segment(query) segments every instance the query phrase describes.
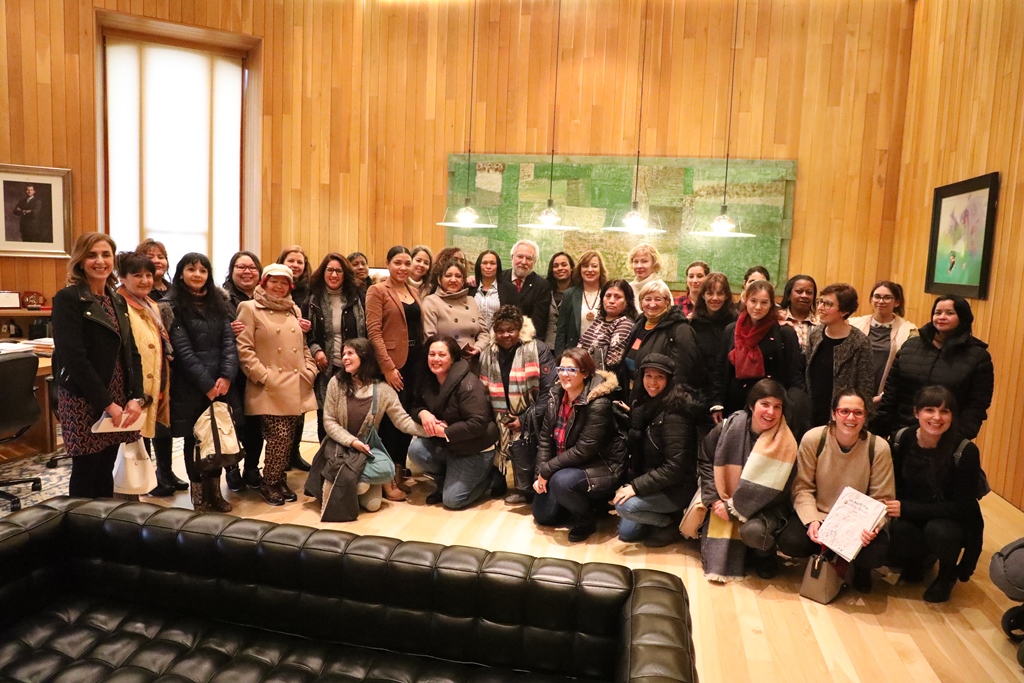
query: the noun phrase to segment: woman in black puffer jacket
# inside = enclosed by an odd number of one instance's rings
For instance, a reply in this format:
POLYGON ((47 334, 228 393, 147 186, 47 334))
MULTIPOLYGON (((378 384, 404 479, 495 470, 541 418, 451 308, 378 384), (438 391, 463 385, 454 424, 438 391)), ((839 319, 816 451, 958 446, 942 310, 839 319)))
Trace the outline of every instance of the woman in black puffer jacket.
POLYGON ((695 403, 682 388, 673 384, 674 362, 663 354, 649 354, 640 366, 641 381, 645 390, 644 395, 632 405, 630 412, 629 444, 631 481, 617 490, 612 501, 620 518, 618 532, 620 540, 627 542, 643 541, 646 546, 661 547, 679 539, 678 524, 682 511, 690 501, 697 489, 696 454, 693 423, 695 403))
POLYGON ((461 349, 453 338, 445 336, 432 336, 426 341, 428 370, 415 405, 410 414, 421 423, 429 437, 416 437, 409 446, 408 457, 435 479, 438 489, 427 497, 427 504, 443 503, 447 509, 462 509, 472 504, 487 491, 496 496, 505 494, 504 478, 494 465, 495 444, 499 436, 486 388, 461 357, 461 349))
POLYGON ((577 347, 565 350, 559 360, 558 383, 552 387, 543 426, 538 435, 537 473, 533 511, 536 523, 543 526, 556 526, 566 515, 571 516, 573 524, 568 539, 573 542, 585 540, 597 529, 592 505, 607 500, 622 478, 626 460, 625 440, 615 424, 611 395, 618 387, 618 382, 612 373, 596 371, 596 366, 588 351, 577 347))
POLYGON ((193 433, 195 421, 213 400, 222 400, 228 403, 236 415, 241 415, 242 407, 234 384, 238 368, 238 357, 227 297, 212 281, 212 268, 208 257, 198 253, 187 253, 178 263, 172 284, 170 301, 174 319, 168 331, 174 352, 170 386, 171 408, 171 429, 173 437, 184 437, 184 452, 186 468, 191 484, 192 500, 195 509, 207 508, 223 512, 231 511, 231 507, 222 497, 220 489, 220 470, 201 474, 194 459, 196 442, 193 433))
POLYGON ((994 385, 994 372, 992 360, 986 344, 972 335, 973 314, 968 301, 957 295, 944 295, 936 299, 932 309, 931 322, 920 328, 919 337, 911 337, 898 351, 887 378, 876 421, 872 426, 872 432, 890 436, 902 427, 918 425, 914 415, 914 397, 921 388, 932 385, 942 385, 952 392, 960 408, 955 427, 960 437, 973 440, 977 437, 991 403, 994 385))

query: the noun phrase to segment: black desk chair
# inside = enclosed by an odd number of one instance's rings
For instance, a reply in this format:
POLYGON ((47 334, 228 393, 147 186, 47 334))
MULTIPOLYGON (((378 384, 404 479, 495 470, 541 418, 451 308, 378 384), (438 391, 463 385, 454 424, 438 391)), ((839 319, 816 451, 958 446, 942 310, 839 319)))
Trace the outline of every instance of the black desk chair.
MULTIPOLYGON (((57 394, 54 385, 54 377, 51 375, 46 378, 48 392, 50 409, 56 420, 57 412, 57 394)), ((68 455, 61 445, 46 463, 46 468, 53 469, 58 466, 60 460, 70 459, 72 456, 68 455)))
MULTIPOLYGON (((31 352, 0 354, 0 384, 4 389, 0 394, 0 434, 9 434, 0 438, 0 445, 22 437, 36 422, 42 414, 35 397, 35 382, 39 359, 31 352)), ((23 484, 30 484, 33 491, 41 491, 41 478, 22 478, 24 479, 0 480, 0 488, 23 484)), ((0 489, 0 498, 9 501, 12 512, 21 509, 20 497, 0 489)))

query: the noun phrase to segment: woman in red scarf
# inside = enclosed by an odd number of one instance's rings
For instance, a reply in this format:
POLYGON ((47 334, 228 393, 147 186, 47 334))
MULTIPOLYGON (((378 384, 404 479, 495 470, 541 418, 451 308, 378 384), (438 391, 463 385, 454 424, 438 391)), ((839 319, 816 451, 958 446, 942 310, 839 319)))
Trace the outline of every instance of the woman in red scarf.
POLYGON ((760 380, 767 377, 778 381, 788 390, 795 388, 805 391, 804 360, 798 338, 793 328, 779 325, 773 285, 766 280, 755 280, 747 285, 738 321, 726 327, 724 334, 725 343, 713 383, 713 415, 717 423, 723 414, 728 415, 743 408, 750 388, 760 380))

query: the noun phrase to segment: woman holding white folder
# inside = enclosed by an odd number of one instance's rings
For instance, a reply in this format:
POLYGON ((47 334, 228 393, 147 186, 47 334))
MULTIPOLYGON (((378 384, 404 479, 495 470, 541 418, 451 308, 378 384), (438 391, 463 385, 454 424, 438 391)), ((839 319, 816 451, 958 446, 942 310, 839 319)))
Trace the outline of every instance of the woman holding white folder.
MULTIPOLYGON (((826 425, 809 430, 801 440, 797 461, 797 473, 792 492, 794 511, 778 540, 779 551, 791 557, 808 557, 821 549, 817 531, 846 486, 850 487, 878 501, 890 500, 895 490, 893 467, 889 446, 884 439, 867 431, 865 425, 868 415, 867 400, 855 390, 847 388, 839 391, 832 401, 830 422, 826 425)), ((853 586, 858 592, 867 593, 871 590, 871 570, 883 565, 887 558, 889 538, 885 529, 863 531, 861 535, 862 548, 853 562, 858 571, 854 573, 853 586)))

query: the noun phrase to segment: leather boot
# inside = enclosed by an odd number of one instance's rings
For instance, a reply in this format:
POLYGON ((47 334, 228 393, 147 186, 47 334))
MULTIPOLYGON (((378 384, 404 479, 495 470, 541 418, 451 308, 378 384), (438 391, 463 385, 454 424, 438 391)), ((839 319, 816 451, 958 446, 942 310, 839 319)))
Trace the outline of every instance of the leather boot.
POLYGON ((310 470, 310 463, 304 460, 297 448, 296 448, 292 453, 286 470, 295 469, 300 471, 307 472, 310 470))
POLYGON ((504 499, 507 504, 522 504, 532 502, 534 491, 532 487, 534 479, 534 464, 529 458, 517 453, 515 449, 510 449, 509 462, 513 475, 513 488, 508 491, 508 495, 504 499))
POLYGON ((202 479, 202 490, 204 501, 211 510, 224 513, 231 512, 232 507, 222 496, 220 484, 220 474, 215 475, 205 475, 202 479))
MULTIPOLYGON (((156 462, 156 475, 158 486, 153 490, 170 488, 173 491, 184 491, 189 489, 189 483, 180 479, 173 473, 172 464, 172 455, 171 451, 164 448, 159 448, 154 442, 153 447, 154 455, 156 462)), ((162 495, 158 493, 150 493, 150 495, 162 495)), ((173 495, 164 493, 163 495, 173 495)))
POLYGON ((203 491, 203 485, 199 482, 190 482, 190 496, 194 511, 205 511, 203 491))
POLYGON ((399 488, 396 480, 392 480, 384 484, 383 487, 384 498, 395 502, 407 500, 407 494, 399 488))

